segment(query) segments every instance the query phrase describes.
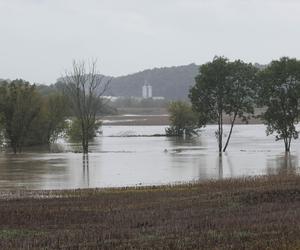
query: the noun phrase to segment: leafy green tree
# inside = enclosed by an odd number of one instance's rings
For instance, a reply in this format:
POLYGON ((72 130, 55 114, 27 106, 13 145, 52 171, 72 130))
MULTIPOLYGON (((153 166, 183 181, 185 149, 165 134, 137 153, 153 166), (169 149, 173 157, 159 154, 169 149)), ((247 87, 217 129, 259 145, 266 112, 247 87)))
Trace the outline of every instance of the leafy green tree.
MULTIPOLYGON (((67 132, 68 137, 72 140, 75 141, 82 141, 82 135, 81 124, 80 120, 76 119, 73 119, 69 125, 67 132)), ((88 138, 89 140, 93 139, 96 135, 98 130, 99 130, 102 125, 103 124, 99 121, 95 122, 94 126, 89 128, 88 134, 88 138)))
POLYGON ((214 123, 215 121, 218 125, 218 128, 216 132, 216 136, 218 141, 219 152, 222 152, 222 148, 223 144, 222 140, 223 138, 223 116, 226 109, 226 99, 227 87, 226 85, 228 77, 230 74, 230 69, 228 59, 223 57, 215 57, 212 62, 204 64, 200 67, 199 74, 195 77, 196 84, 190 90, 189 98, 190 98, 193 108, 198 114, 198 122, 200 127, 204 126, 209 123, 214 123))
POLYGON ((57 93, 50 94, 47 99, 45 104, 46 124, 47 124, 46 129, 47 142, 50 143, 54 141, 58 138, 59 134, 63 132, 65 130, 66 126, 66 118, 69 112, 66 98, 61 94, 57 93))
POLYGON ((253 112, 254 102, 256 94, 255 86, 255 80, 257 69, 251 64, 247 64, 239 60, 230 63, 227 58, 219 57, 215 57, 213 61, 203 65, 200 68, 199 75, 195 78, 196 82, 195 87, 191 88, 189 96, 193 106, 194 110, 198 112, 199 122, 199 126, 204 126, 209 123, 217 123, 218 127, 216 134, 219 152, 226 151, 230 140, 235 122, 237 117, 241 118, 245 122, 249 121, 250 116, 253 112), (231 117, 230 131, 223 149, 223 128, 224 115, 231 117))
POLYGON ((35 89, 35 85, 30 85, 29 83, 22 80, 14 80, 13 82, 7 83, 2 84, 0 88, 0 111, 2 115, 3 119, 5 134, 14 153, 21 152, 22 148, 24 145, 30 127, 34 119, 38 116, 40 109, 41 104, 41 100, 35 89))
POLYGON ((0 127, 1 133, 12 148, 14 153, 21 152, 24 146, 31 146, 35 145, 48 144, 54 141, 65 128, 65 122, 67 111, 65 98, 60 94, 53 94, 42 98, 41 94, 37 91, 35 86, 22 80, 15 80, 9 83, 5 82, 0 85, 0 109, 1 125, 0 127))
POLYGON ((54 142, 62 132, 64 132, 67 128, 66 118, 68 114, 68 107, 66 98, 62 94, 53 92, 48 96, 44 97, 41 106, 40 111, 38 115, 34 120, 30 128, 26 142, 27 145, 49 144, 54 142))
POLYGON ((290 151, 291 140, 298 138, 299 133, 296 129, 295 124, 299 123, 300 111, 300 61, 295 59, 291 59, 287 57, 284 57, 279 60, 272 61, 270 65, 267 68, 260 72, 259 77, 261 83, 259 91, 259 105, 266 107, 266 111, 261 116, 267 126, 267 136, 276 132, 276 140, 283 140, 284 142, 286 152, 290 151))
POLYGON ((188 103, 180 101, 174 101, 169 104, 168 111, 170 116, 169 118, 171 123, 170 127, 166 129, 166 134, 170 136, 183 136, 184 134, 189 136, 196 133, 198 119, 196 114, 188 103))
POLYGON ((247 64, 240 60, 236 60, 236 61, 229 63, 230 70, 229 75, 226 82, 226 86, 225 103, 226 101, 225 109, 225 113, 230 116, 231 121, 229 134, 222 152, 225 152, 229 143, 232 133, 235 122, 237 117, 243 120, 247 124, 254 112, 254 108, 257 92, 256 76, 258 69, 251 64, 247 64))

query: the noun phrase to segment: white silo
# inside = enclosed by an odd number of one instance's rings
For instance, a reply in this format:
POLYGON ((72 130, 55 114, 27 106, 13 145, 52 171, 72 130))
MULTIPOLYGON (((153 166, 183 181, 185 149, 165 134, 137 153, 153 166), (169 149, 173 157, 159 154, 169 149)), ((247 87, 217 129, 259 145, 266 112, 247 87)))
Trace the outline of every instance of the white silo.
POLYGON ((147 83, 146 79, 142 88, 142 97, 145 99, 152 98, 152 87, 151 85, 147 83))
POLYGON ((152 86, 150 85, 147 86, 148 92, 148 98, 152 98, 152 86))
POLYGON ((142 96, 145 100, 147 98, 148 94, 148 88, 146 84, 142 87, 142 96))

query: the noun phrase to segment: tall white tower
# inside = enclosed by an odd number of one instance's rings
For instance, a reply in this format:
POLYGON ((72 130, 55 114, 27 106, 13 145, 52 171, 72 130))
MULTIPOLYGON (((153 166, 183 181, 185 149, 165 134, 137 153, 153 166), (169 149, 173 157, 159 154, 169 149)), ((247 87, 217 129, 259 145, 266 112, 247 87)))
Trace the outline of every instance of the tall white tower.
POLYGON ((142 96, 145 100, 147 98, 148 94, 148 90, 147 85, 144 85, 142 89, 142 96))
POLYGON ((152 86, 145 81, 142 89, 142 96, 144 99, 151 98, 152 98, 152 86))
POLYGON ((148 90, 148 98, 152 98, 152 86, 150 85, 147 86, 148 90))

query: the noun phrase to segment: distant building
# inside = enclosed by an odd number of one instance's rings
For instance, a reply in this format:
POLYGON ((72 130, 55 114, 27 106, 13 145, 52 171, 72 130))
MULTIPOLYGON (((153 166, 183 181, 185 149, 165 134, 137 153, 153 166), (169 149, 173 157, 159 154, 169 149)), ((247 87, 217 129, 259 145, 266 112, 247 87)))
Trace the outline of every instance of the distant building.
POLYGON ((151 98, 154 100, 158 100, 156 101, 161 100, 165 100, 165 97, 160 96, 156 96, 151 98))
POLYGON ((152 98, 152 86, 145 81, 144 85, 142 89, 142 97, 145 99, 152 98))
POLYGON ((148 90, 147 85, 144 85, 142 88, 142 96, 145 100, 147 98, 148 90))
POLYGON ((122 97, 110 96, 102 96, 102 98, 108 101, 114 102, 122 97))
POLYGON ((152 86, 150 85, 148 85, 148 98, 152 98, 152 86))

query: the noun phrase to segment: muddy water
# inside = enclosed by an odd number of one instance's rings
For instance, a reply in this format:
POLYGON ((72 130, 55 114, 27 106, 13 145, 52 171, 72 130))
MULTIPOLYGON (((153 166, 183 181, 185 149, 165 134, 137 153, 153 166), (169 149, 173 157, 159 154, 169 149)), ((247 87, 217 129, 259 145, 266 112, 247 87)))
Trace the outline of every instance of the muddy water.
POLYGON ((0 189, 54 189, 100 187, 110 187, 144 185, 156 185, 190 181, 270 174, 300 173, 299 166, 300 144, 299 140, 293 143, 290 156, 285 156, 283 142, 274 142, 274 136, 265 136, 265 127, 261 125, 237 125, 234 130, 232 139, 227 152, 221 158, 217 151, 217 144, 214 133, 216 126, 209 126, 202 130, 198 137, 191 139, 181 139, 162 137, 134 137, 138 135, 164 134, 165 126, 103 126, 103 136, 97 137, 91 144, 89 158, 83 157, 81 153, 76 153, 80 147, 75 143, 68 143, 62 140, 52 147, 51 153, 46 149, 33 149, 19 155, 15 155, 7 153, 0 153, 0 189))

